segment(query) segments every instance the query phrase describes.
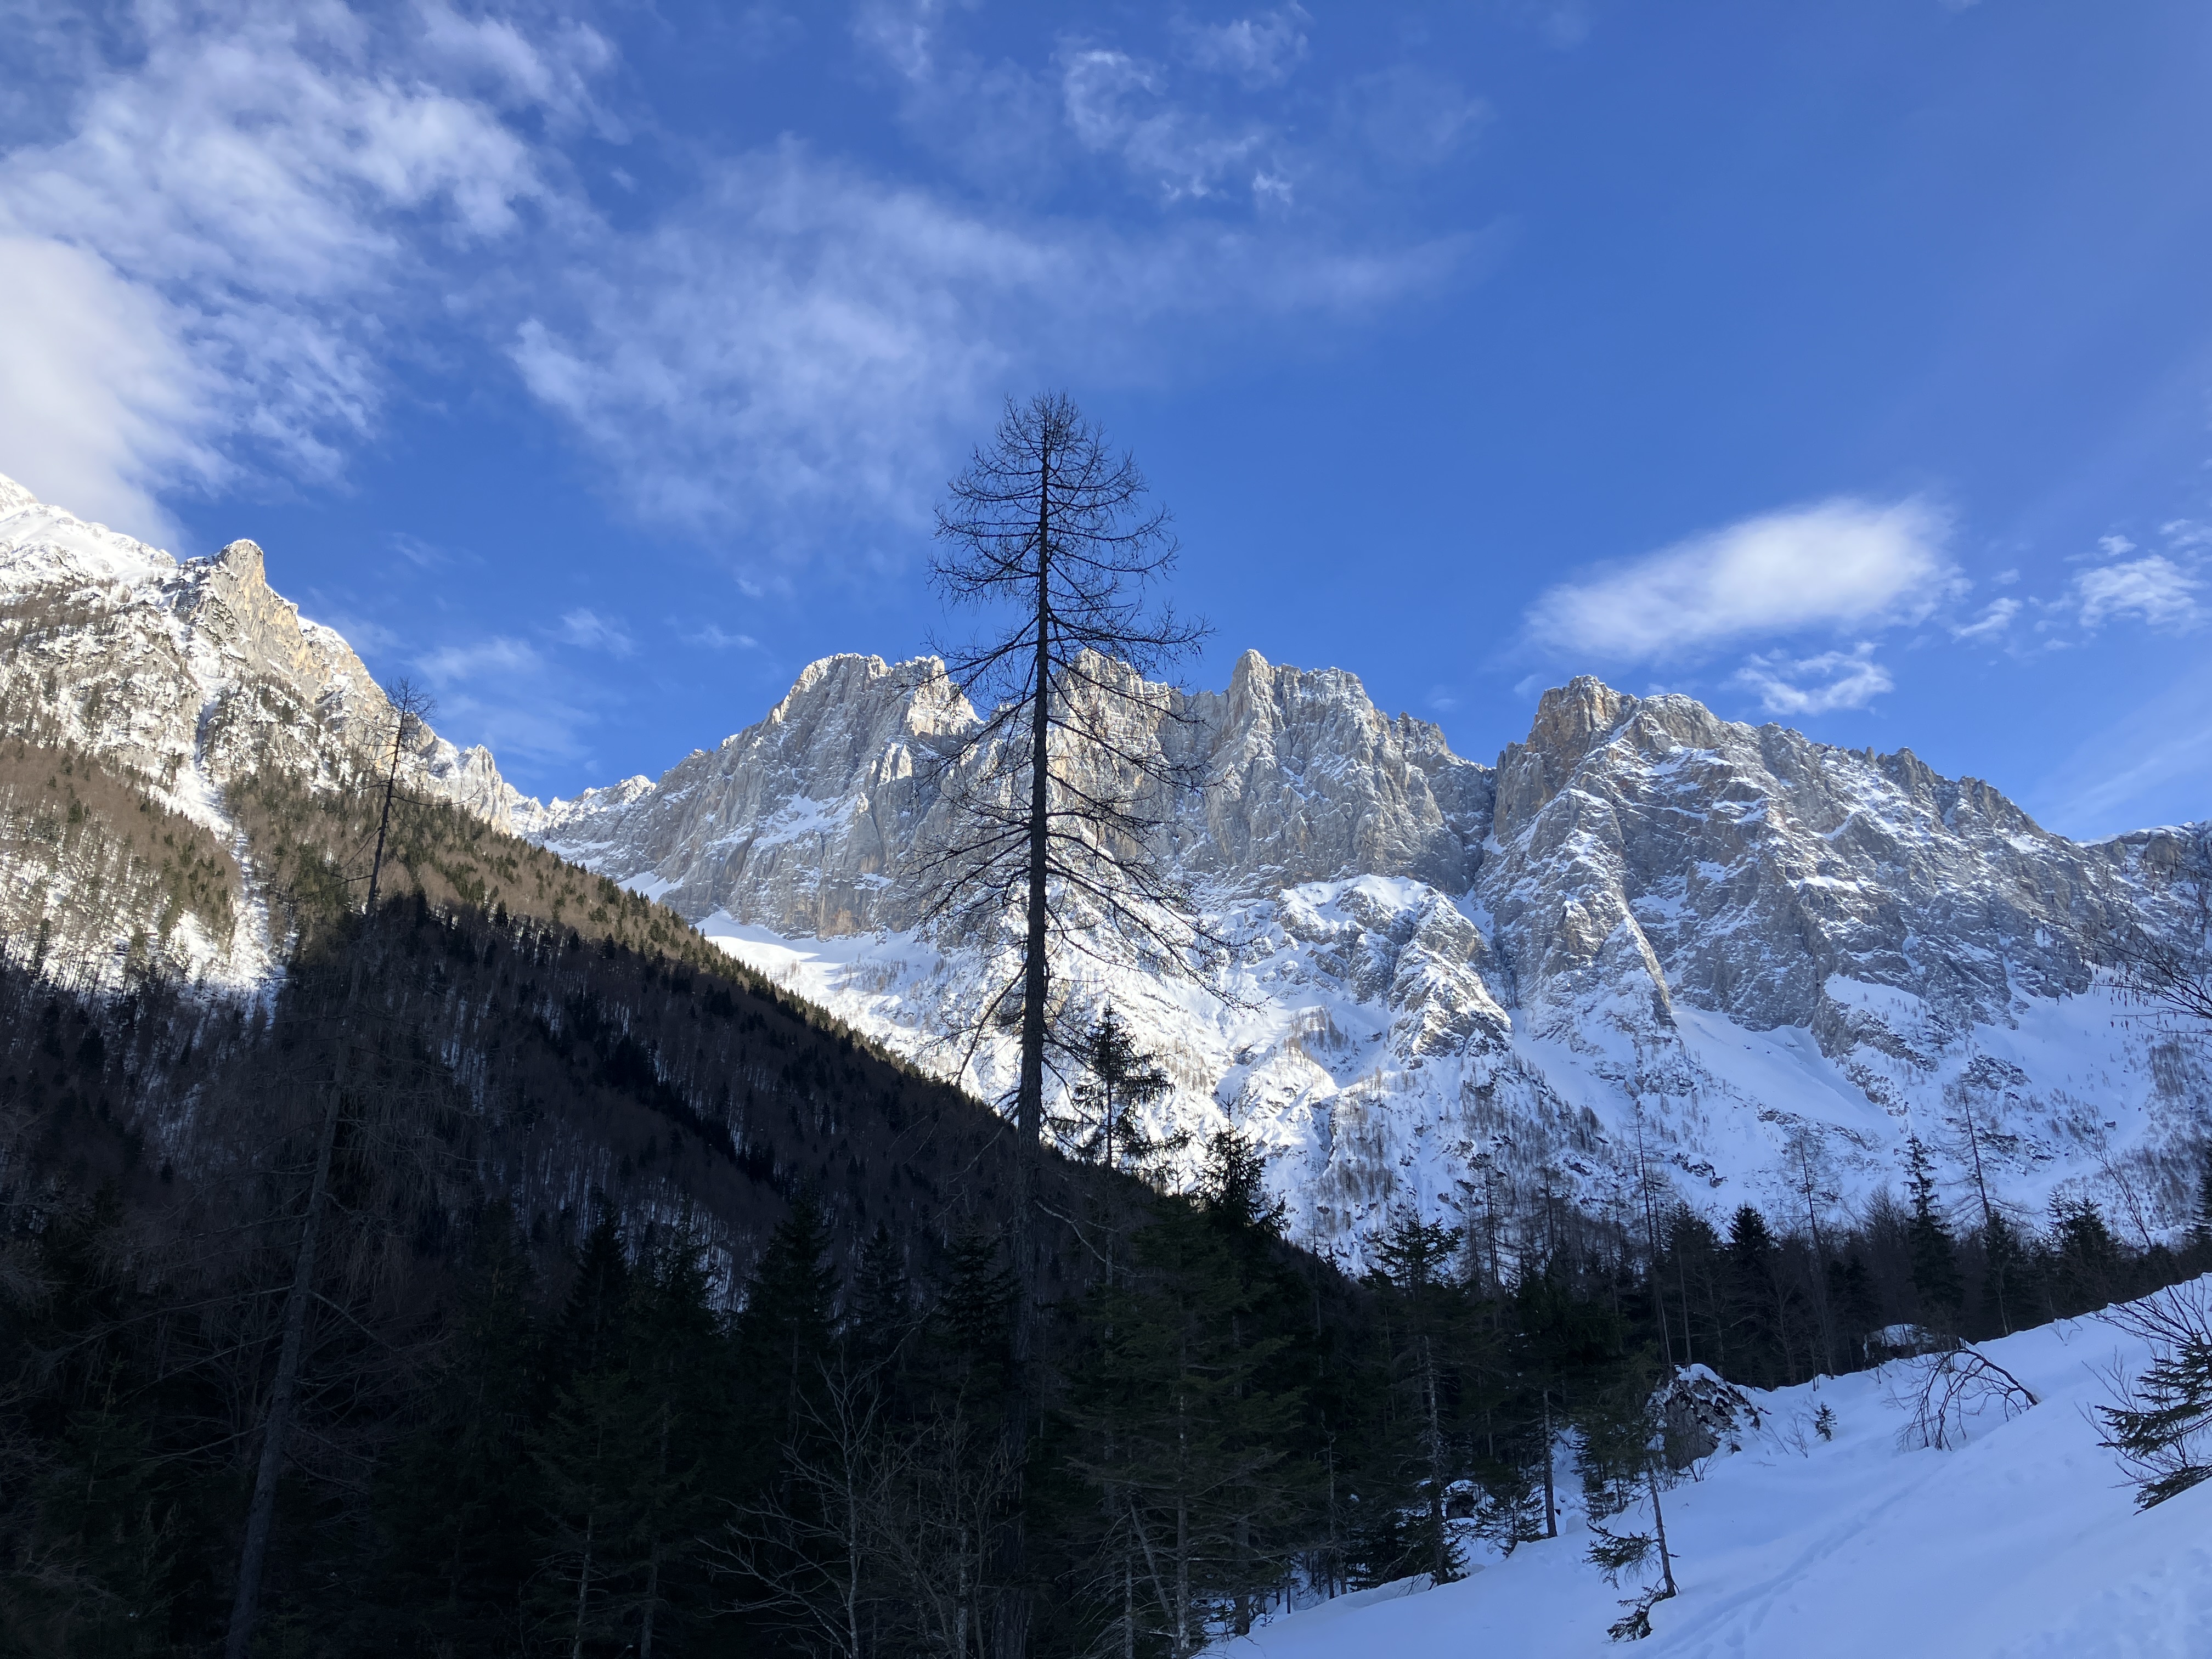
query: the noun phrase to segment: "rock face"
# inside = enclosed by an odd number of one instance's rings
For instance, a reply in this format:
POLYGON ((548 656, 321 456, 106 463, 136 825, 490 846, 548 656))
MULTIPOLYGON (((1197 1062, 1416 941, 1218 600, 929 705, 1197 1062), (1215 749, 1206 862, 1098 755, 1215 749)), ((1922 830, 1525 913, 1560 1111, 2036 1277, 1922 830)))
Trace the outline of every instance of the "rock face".
MULTIPOLYGON (((235 541, 210 558, 181 562, 144 544, 39 501, 14 481, 0 478, 0 703, 10 734, 69 744, 137 778, 154 800, 213 831, 240 866, 247 890, 230 938, 192 939, 185 966, 216 985, 250 988, 265 977, 272 959, 265 906, 253 902, 252 863, 222 805, 228 787, 264 764, 327 786, 358 766, 392 729, 389 701, 338 633, 307 620, 269 587, 258 545, 235 541)), ((484 749, 460 750, 428 733, 410 761, 410 787, 443 794, 502 824, 515 797, 484 749)), ((109 925, 127 931, 132 918, 117 915, 109 925)))
MULTIPOLYGON (((2036 1206, 2065 1182, 2103 1183, 2106 1200, 2152 1228, 2179 1221, 2209 1091, 2201 1056, 2123 1017, 2091 969, 2099 939, 2167 908, 2188 831, 2157 831, 2086 847, 2045 832, 1987 784, 1939 778, 1914 757, 1835 750, 1778 726, 1729 723, 1686 696, 1636 699, 1583 678, 1542 697, 1528 738, 1487 768, 1453 756, 1433 726, 1379 714, 1352 674, 1282 668, 1248 653, 1223 693, 1149 690, 1160 717, 1135 734, 1204 780, 1164 809, 1158 849, 1234 950, 1205 971, 1221 996, 1162 978, 1103 939, 1057 964, 1078 1017, 1111 1000, 1178 1080, 1161 1113, 1198 1136, 1230 1123, 1261 1142, 1303 1240, 1352 1254, 1396 1206, 1468 1218, 1505 1183, 1576 1188, 1599 1200, 1661 1170, 1692 1195, 1814 1209, 1888 1181, 1908 1133, 1962 1158, 1968 1129, 2009 1200, 2036 1206)), ((949 830, 930 758, 976 720, 929 663, 841 657, 811 665, 767 720, 668 773, 515 814, 526 834, 670 902, 738 952, 931 1065, 957 1063, 947 1038, 1007 960, 998 939, 922 929, 914 861, 949 830)), ((969 1079, 988 1095, 1012 1085, 1007 1045, 985 1043, 969 1079)))
MULTIPOLYGON (((1197 785, 1160 802, 1157 851, 1228 947, 1181 979, 1104 937, 1056 963, 1071 1022, 1112 1003, 1176 1079, 1157 1127, 1237 1128, 1262 1147, 1298 1238, 1349 1257, 1398 1208, 1474 1223, 1509 1192, 1571 1191, 1603 1206, 1656 1179, 1710 1206, 1751 1200, 1794 1218, 1892 1182, 1908 1133, 1960 1168, 1972 1149, 2002 1200, 2033 1208, 2068 1183, 2087 1185, 2132 1231, 2175 1226, 2186 1213, 2212 1091, 2203 1055, 2118 1005, 2091 965, 2116 930, 2178 916, 2205 831, 2162 830, 2084 846, 2045 832, 1987 784, 1939 778, 1911 755, 1842 751, 1778 726, 1732 724, 1680 696, 1635 699, 1584 678, 1544 695, 1527 737, 1486 767, 1455 756, 1431 725, 1381 714, 1351 673, 1281 667, 1248 653, 1222 691, 1189 694, 1133 681, 1123 741, 1167 757, 1197 785)), ((928 926, 915 864, 958 829, 945 761, 978 719, 933 664, 842 656, 812 665, 766 719, 668 771, 548 805, 517 799, 486 752, 425 738, 411 781, 666 902, 753 964, 989 1098, 1014 1081, 1010 1042, 953 1042, 1012 959, 992 918, 928 926)), ((217 987, 264 984, 278 951, 225 791, 264 765, 329 787, 356 773, 390 726, 390 706, 350 647, 271 592, 253 543, 186 562, 48 506, 0 478, 0 701, 13 735, 88 750, 232 850, 246 902, 214 904, 178 933, 190 968, 217 987)), ((0 799, 0 932, 40 925, 58 863, 36 863, 37 829, 0 799)), ((143 931, 79 870, 69 925, 143 931)), ((113 941, 67 940, 85 960, 113 941)))

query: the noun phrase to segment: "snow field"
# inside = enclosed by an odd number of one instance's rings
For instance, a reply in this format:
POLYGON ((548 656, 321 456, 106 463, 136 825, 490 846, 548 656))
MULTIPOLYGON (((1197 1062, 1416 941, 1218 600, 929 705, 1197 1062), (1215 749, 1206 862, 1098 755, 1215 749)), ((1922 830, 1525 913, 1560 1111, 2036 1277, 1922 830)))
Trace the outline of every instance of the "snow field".
MULTIPOLYGON (((1680 1597, 1655 1607, 1649 1641, 1615 1644, 1606 1634, 1632 1583, 1613 1588, 1583 1558, 1589 1540, 1571 1480, 1564 1486, 1560 1538, 1477 1555, 1467 1580, 1411 1594, 1395 1585, 1285 1616, 1253 1635, 1209 1650, 1220 1659, 1358 1659, 1368 1655, 1482 1656, 1528 1659, 1606 1654, 1659 1659, 2206 1659, 2212 1655, 2212 1482, 2139 1512, 2093 1417, 2115 1362, 2136 1373, 2148 1358, 2144 1346, 2090 1316, 1979 1346, 2041 1398, 2039 1405, 2008 1420, 1985 1410, 1959 1449, 1902 1449, 1908 1362, 1772 1393, 1750 1392, 1764 1422, 1664 1496, 1680 1597), (1837 1417, 1834 1440, 1819 1439, 1812 1419, 1824 1403, 1837 1417)), ((1613 1530, 1650 1530, 1648 1504, 1608 1522, 1613 1530)))

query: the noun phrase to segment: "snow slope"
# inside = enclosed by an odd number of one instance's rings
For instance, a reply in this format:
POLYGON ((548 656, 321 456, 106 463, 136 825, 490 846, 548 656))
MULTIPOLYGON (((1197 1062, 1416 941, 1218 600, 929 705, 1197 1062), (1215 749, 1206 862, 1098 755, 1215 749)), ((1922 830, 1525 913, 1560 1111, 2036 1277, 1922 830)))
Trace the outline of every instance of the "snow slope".
MULTIPOLYGON (((1777 1659, 2201 1659, 2212 1653, 2212 1483, 2141 1513, 2099 1437, 2090 1410, 2109 1400, 2104 1373, 2115 1363, 2137 1372, 2147 1358, 2141 1345, 2093 1316, 2049 1326, 1982 1346, 2040 1396, 2041 1404, 2008 1421, 1986 1413, 1958 1450, 1901 1449, 1905 1413, 1894 1396, 1911 1362, 1769 1394, 1750 1391, 1765 1424, 1663 1498, 1680 1595, 1655 1607, 1650 1639, 1618 1646, 1606 1634, 1631 1586, 1612 1587, 1583 1558, 1590 1538, 1578 1513, 1562 1516, 1562 1536, 1484 1558, 1468 1579, 1410 1595, 1396 1585, 1292 1614, 1212 1650, 1222 1659, 1353 1659, 1368 1655, 1496 1655, 1532 1659, 1613 1654, 1647 1659, 1732 1655, 1777 1659), (1838 1420, 1832 1443, 1813 1432, 1812 1417, 1824 1403, 1838 1420)), ((1610 1523, 1614 1530, 1648 1530, 1648 1506, 1610 1523)))

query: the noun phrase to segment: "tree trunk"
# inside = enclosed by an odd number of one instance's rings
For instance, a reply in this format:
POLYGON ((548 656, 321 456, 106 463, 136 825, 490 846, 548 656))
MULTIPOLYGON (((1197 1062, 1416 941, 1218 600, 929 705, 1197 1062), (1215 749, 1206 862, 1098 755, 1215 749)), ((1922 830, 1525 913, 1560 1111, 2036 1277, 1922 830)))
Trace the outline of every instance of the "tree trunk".
POLYGON ((344 1066, 341 1059, 338 1076, 329 1088, 293 1283, 287 1295, 278 1364, 270 1394, 226 1644, 226 1659, 246 1659, 258 1614, 258 1598, 292 1411, 296 1400, 306 1326, 318 1257, 321 1221, 327 1205, 329 1178, 339 1115, 344 1066))
POLYGON ((595 1513, 587 1512, 583 1555, 580 1569, 579 1585, 570 1659, 583 1659, 589 1589, 591 1578, 595 1513))
POLYGON ((1543 1474, 1546 1514, 1546 1536, 1552 1539, 1558 1536, 1553 1433, 1549 1416, 1548 1389, 1543 1395, 1543 1474))
POLYGON ((1654 1509, 1655 1533, 1662 1559, 1664 1599, 1673 1597, 1678 1594, 1671 1567, 1671 1555, 1667 1541, 1656 1471, 1647 1466, 1647 1480, 1654 1509))
POLYGON ((286 1297, 277 1368, 272 1383, 225 1647, 226 1659, 246 1659, 258 1610, 258 1599, 303 1358, 304 1340, 319 1252, 319 1232, 329 1200, 330 1173, 352 1051, 351 1017, 360 984, 361 962, 356 955, 340 1017, 338 1051, 319 1128, 307 1205, 295 1264, 295 1275, 286 1297))

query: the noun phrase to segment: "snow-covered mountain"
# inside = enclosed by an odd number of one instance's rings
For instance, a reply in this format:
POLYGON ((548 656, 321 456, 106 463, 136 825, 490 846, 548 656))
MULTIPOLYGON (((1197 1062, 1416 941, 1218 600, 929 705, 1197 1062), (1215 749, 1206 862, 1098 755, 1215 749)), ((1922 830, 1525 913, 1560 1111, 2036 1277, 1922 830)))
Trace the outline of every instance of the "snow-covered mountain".
MULTIPOLYGON (((210 558, 185 562, 100 525, 87 523, 0 477, 0 703, 8 737, 86 751, 154 802, 205 834, 234 870, 240 902, 226 909, 227 926, 184 915, 163 931, 168 953, 188 974, 219 987, 251 988, 266 978, 279 947, 258 891, 251 851, 224 805, 227 790, 265 765, 325 787, 337 783, 392 732, 390 703, 351 647, 335 630, 305 619, 268 586, 260 547, 234 541, 210 558)), ((7 850, 0 872, 0 934, 46 938, 98 973, 155 918, 134 914, 119 890, 100 891, 110 860, 35 830, 35 804, 12 789, 0 803, 0 829, 7 850)), ((409 766, 410 788, 442 794, 501 824, 514 796, 485 749, 461 750, 427 732, 409 766)))
MULTIPOLYGON (((2003 1198, 2033 1209, 2063 1182, 2088 1182, 2130 1231, 2179 1221, 2212 1091, 2203 1059, 2118 1005, 2091 964, 2116 927, 2166 913, 2197 831, 2162 830, 2085 846, 2043 831, 1989 785, 1939 778, 1911 756, 1841 751, 1778 727, 1731 725, 1685 696, 1634 699, 1583 678, 1545 695, 1528 736, 1488 767, 1454 756, 1434 726, 1378 712, 1352 674, 1278 666, 1249 653, 1218 693, 1132 686, 1149 714, 1128 732, 1203 778, 1161 807, 1160 854, 1231 949, 1191 983, 1109 945, 1059 963, 1075 1018, 1112 1001, 1177 1080, 1158 1114, 1195 1134, 1231 1123, 1263 1146, 1301 1241, 1348 1253, 1396 1206, 1451 1216, 1547 1187, 1602 1203, 1656 1171, 1715 1202, 1751 1198, 1784 1215, 1858 1195, 1893 1177, 1902 1139, 1914 1131, 1962 1168, 1969 1134, 2003 1198)), ((33 757, 0 763, 0 943, 95 978, 149 944, 216 987, 262 985, 283 951, 227 796, 264 766, 325 787, 357 773, 391 710, 352 648, 270 591, 253 543, 185 562, 0 483, 0 710, 33 757), (87 751, 166 817, 137 835, 138 863, 72 830, 46 755, 87 751)), ((425 738, 410 781, 672 905, 732 951, 929 1066, 950 1073, 975 992, 1011 962, 1012 934, 926 929, 914 861, 954 823, 933 758, 976 720, 931 664, 842 656, 812 665, 766 719, 668 771, 549 805, 518 799, 486 752, 425 738)), ((978 1052, 967 1080, 988 1097, 1012 1084, 1010 1042, 978 1052)))
MULTIPOLYGON (((1348 1253, 1397 1206, 1449 1216, 1547 1185, 1603 1203, 1656 1169, 1695 1194, 1802 1214, 1892 1180, 1908 1133, 1964 1167, 1969 1131, 2003 1199, 2036 1208, 2062 1183, 2088 1182, 2129 1225, 2154 1231, 2180 1220, 2212 1087, 2200 1056, 2133 1018, 2092 969, 2100 940, 2166 908, 2192 831, 2160 830, 2087 846, 2045 831, 1988 784, 1940 778, 1913 756, 1839 750, 1780 727, 1728 723, 1686 696, 1633 698, 1583 678, 1544 695, 1528 737, 1487 767, 1454 756, 1434 726, 1380 714, 1352 674, 1278 666, 1249 653, 1223 692, 1146 691, 1158 718, 1130 738, 1196 766, 1203 787, 1164 802, 1159 851, 1234 949, 1209 972, 1220 997, 1106 945, 1058 964, 1079 1014, 1111 1001, 1178 1081, 1159 1115, 1197 1134, 1231 1123, 1264 1146, 1299 1240, 1348 1253)), ((950 828, 931 755, 976 718, 929 663, 842 656, 813 664, 765 720, 666 773, 513 813, 524 834, 669 903, 739 956, 923 1062, 949 1071, 976 988, 1008 966, 1010 941, 923 928, 915 860, 950 828)), ((1012 1085, 1011 1041, 986 1043, 969 1078, 987 1096, 1012 1085)))

